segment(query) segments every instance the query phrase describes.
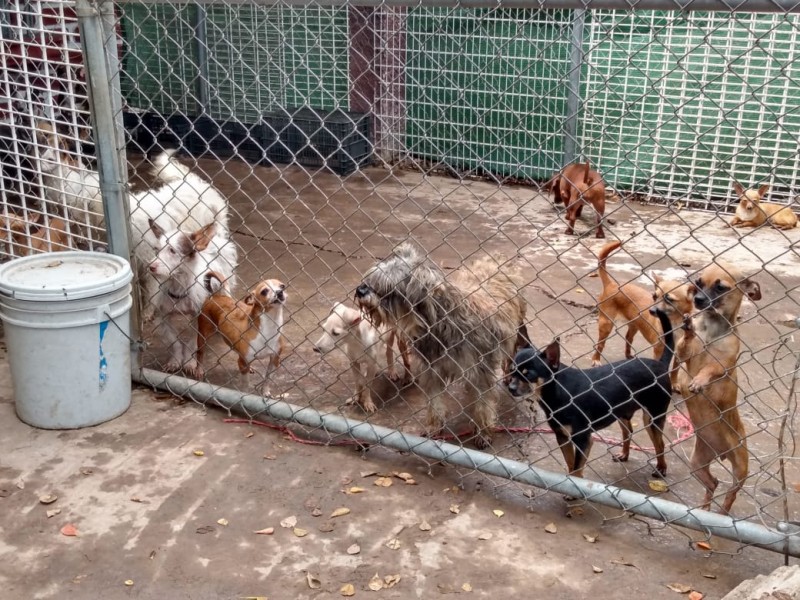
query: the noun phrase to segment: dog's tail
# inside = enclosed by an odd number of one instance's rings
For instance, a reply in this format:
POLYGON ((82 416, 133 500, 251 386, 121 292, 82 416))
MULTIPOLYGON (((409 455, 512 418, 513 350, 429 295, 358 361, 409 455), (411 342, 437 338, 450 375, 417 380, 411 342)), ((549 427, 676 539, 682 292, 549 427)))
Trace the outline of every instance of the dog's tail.
POLYGON ((618 240, 608 243, 603 247, 598 255, 598 273, 604 288, 615 284, 608 273, 606 266, 607 257, 622 246, 622 242, 618 240))
POLYGON ((589 161, 587 161, 584 166, 583 177, 583 182, 587 186, 591 184, 591 166, 589 161))
POLYGON ((229 293, 229 290, 225 278, 219 273, 215 271, 208 271, 204 277, 204 286, 207 291, 212 294, 220 292, 229 293), (216 285, 212 282, 216 280, 216 285))
POLYGON ((183 180, 190 174, 190 170, 175 159, 176 149, 166 149, 157 155, 152 161, 153 172, 158 182, 163 183, 170 183, 183 180))
POLYGON ((674 337, 672 329, 672 325, 666 313, 660 308, 655 308, 654 311, 660 322, 665 340, 665 349, 659 361, 664 364, 669 368, 674 355, 674 337))

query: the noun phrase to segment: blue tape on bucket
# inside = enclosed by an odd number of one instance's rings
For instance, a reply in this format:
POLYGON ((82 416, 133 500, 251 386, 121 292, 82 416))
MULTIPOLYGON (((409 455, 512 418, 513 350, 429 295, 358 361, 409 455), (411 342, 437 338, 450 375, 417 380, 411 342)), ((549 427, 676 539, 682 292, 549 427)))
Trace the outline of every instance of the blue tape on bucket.
POLYGON ((103 390, 107 384, 108 374, 108 366, 106 358, 103 351, 103 340, 108 327, 109 321, 104 321, 99 324, 99 358, 100 356, 99 365, 99 389, 103 390))

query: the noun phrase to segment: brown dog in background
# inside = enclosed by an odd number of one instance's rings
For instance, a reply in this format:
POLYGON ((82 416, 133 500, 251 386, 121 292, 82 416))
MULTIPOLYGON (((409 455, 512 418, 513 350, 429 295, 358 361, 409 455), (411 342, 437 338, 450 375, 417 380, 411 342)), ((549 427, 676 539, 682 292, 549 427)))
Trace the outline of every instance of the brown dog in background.
POLYGON ((740 200, 736 210, 735 216, 730 222, 730 226, 751 227, 758 227, 767 222, 775 228, 784 230, 794 228, 798 223, 798 218, 788 205, 760 202, 769 190, 769 185, 763 185, 758 189, 744 189, 738 182, 734 182, 734 189, 740 200))
POLYGON ((741 303, 745 294, 754 302, 762 297, 759 284, 743 276, 730 265, 712 264, 703 270, 692 288, 694 306, 697 310, 693 317, 684 315, 684 335, 676 349, 676 359, 681 367, 678 373, 678 390, 684 397, 695 432, 695 444, 690 463, 693 475, 707 488, 702 507, 709 508, 719 481, 711 474, 710 465, 716 459, 730 461, 733 482, 726 494, 720 512, 728 514, 748 474, 748 452, 744 427, 737 408, 737 363, 740 347, 740 341, 735 329, 741 303))
POLYGON ((62 251, 71 249, 67 223, 62 219, 55 217, 47 219, 45 224, 40 224, 41 213, 33 213, 26 219, 21 216, 10 213, 6 216, 0 216, 0 234, 4 239, 0 240, 8 242, 8 238, 3 232, 7 231, 10 238, 11 247, 10 254, 17 256, 26 256, 32 253, 62 251))
POLYGON ((674 328, 681 324, 684 314, 691 312, 693 306, 689 283, 663 279, 654 274, 655 293, 651 293, 634 283, 619 284, 611 277, 606 268, 607 257, 622 246, 619 240, 607 244, 602 248, 598 256, 598 271, 603 287, 598 304, 598 339, 592 359, 592 367, 601 364, 601 355, 607 340, 613 329, 615 320, 621 318, 627 325, 625 340, 625 357, 629 359, 633 356, 632 343, 637 333, 641 333, 653 348, 654 358, 659 359, 663 352, 664 344, 660 337, 662 333, 658 317, 652 314, 649 309, 657 302, 664 311, 674 328))
POLYGON ((565 233, 573 235, 575 222, 581 215, 584 205, 589 205, 594 209, 597 228, 595 238, 605 238, 601 222, 605 212, 605 184, 599 173, 591 169, 589 161, 583 165, 578 165, 577 175, 569 179, 563 175, 559 184, 560 188, 560 198, 567 207, 566 219, 568 224, 565 233))

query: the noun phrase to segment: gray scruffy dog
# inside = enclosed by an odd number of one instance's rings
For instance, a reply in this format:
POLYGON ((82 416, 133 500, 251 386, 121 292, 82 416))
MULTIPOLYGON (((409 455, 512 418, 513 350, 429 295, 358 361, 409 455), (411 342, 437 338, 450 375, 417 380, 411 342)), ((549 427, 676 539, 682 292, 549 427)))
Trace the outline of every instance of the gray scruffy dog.
POLYGON ((525 322, 526 303, 520 292, 522 280, 518 270, 505 268, 492 258, 482 258, 461 267, 448 276, 417 247, 407 242, 398 246, 390 256, 378 263, 367 272, 355 295, 356 301, 377 325, 385 324, 396 327, 411 341, 421 362, 417 382, 428 395, 428 435, 435 435, 443 429, 445 418, 444 391, 448 384, 461 380, 465 383, 465 407, 477 427, 475 445, 482 449, 490 444, 496 419, 495 394, 496 371, 502 359, 506 369, 516 350, 529 344, 525 322))

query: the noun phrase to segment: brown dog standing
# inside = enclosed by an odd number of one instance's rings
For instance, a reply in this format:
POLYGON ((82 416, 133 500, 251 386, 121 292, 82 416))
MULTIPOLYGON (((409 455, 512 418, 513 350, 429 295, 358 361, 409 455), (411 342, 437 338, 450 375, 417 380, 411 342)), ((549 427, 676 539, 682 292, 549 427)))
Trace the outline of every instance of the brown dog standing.
POLYGON ((249 386, 249 376, 252 364, 256 362, 263 363, 265 372, 260 387, 261 394, 270 397, 269 376, 280 364, 280 358, 284 348, 284 341, 280 331, 283 325, 283 308, 286 300, 285 285, 281 282, 273 279, 262 281, 252 287, 248 294, 243 300, 237 301, 229 295, 222 276, 213 271, 206 273, 206 286, 212 294, 205 302, 198 319, 197 370, 193 375, 200 380, 204 375, 202 364, 207 340, 216 333, 220 333, 226 342, 239 356, 238 364, 241 376, 241 383, 245 389, 249 386), (215 278, 220 286, 214 291, 211 283, 215 278))
POLYGON ((748 452, 744 427, 737 408, 737 363, 740 345, 735 326, 741 303, 745 294, 753 301, 762 298, 758 283, 741 276, 737 270, 728 265, 712 264, 701 272, 693 288, 696 312, 693 317, 684 316, 685 333, 676 350, 676 359, 681 366, 678 375, 678 389, 683 396, 695 431, 695 444, 691 460, 692 474, 707 488, 702 507, 709 508, 719 481, 710 472, 711 463, 716 459, 730 461, 733 483, 727 492, 721 508, 723 515, 729 512, 748 474, 748 452))
POLYGON ((568 196, 565 195, 565 187, 561 188, 562 198, 567 206, 567 213, 566 217, 568 224, 566 234, 574 234, 574 226, 577 219, 581 215, 584 205, 589 204, 595 211, 597 228, 595 238, 605 238, 601 222, 605 209, 605 184, 601 176, 590 168, 590 164, 586 162, 576 180, 571 180, 572 185, 568 190, 568 196))
POLYGON ((610 275, 606 268, 606 262, 609 255, 622 246, 619 240, 607 244, 602 248, 598 256, 598 271, 603 287, 598 304, 598 340, 592 360, 592 366, 598 366, 601 362, 601 356, 607 340, 613 329, 615 320, 621 318, 627 325, 625 340, 625 357, 630 359, 633 355, 632 343, 637 333, 641 333, 653 348, 654 358, 659 359, 663 352, 664 345, 660 338, 662 333, 658 317, 650 313, 649 309, 656 303, 668 299, 661 308, 667 315, 674 328, 681 324, 683 315, 692 311, 692 299, 690 295, 690 284, 667 280, 654 276, 656 293, 652 294, 634 283, 627 283, 620 286, 610 275))

